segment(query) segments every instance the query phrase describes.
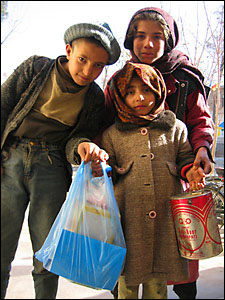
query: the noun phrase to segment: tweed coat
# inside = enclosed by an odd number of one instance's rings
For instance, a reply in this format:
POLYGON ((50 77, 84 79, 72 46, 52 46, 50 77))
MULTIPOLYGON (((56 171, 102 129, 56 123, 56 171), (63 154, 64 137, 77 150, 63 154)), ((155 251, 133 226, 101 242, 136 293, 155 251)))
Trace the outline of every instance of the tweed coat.
MULTIPOLYGON (((1 91, 1 148, 2 150, 8 137, 19 125, 29 112, 33 106, 46 83, 53 68, 56 60, 41 56, 34 55, 30 57, 17 67, 8 79, 2 84, 1 91)), ((80 164, 80 157, 77 151, 78 145, 82 142, 90 142, 99 132, 102 125, 102 121, 104 114, 104 94, 100 87, 93 81, 90 85, 86 95, 83 108, 78 118, 78 122, 71 129, 71 131, 67 138, 64 142, 67 161, 72 164, 80 164)), ((76 97, 76 92, 73 96, 76 97)))
POLYGON ((157 118, 150 122, 148 126, 143 127, 135 124, 126 123, 122 123, 119 119, 103 133, 102 142, 102 146, 109 154, 109 163, 113 169, 113 179, 115 195, 121 215, 121 220, 126 242, 127 252, 125 266, 123 271, 128 285, 137 285, 147 281, 154 277, 177 281, 187 280, 189 275, 188 270, 188 264, 186 259, 180 256, 175 232, 170 201, 170 196, 180 193, 183 191, 179 176, 182 167, 194 161, 194 156, 189 142, 187 138, 187 129, 184 123, 176 118, 172 111, 167 110, 161 112, 157 118))

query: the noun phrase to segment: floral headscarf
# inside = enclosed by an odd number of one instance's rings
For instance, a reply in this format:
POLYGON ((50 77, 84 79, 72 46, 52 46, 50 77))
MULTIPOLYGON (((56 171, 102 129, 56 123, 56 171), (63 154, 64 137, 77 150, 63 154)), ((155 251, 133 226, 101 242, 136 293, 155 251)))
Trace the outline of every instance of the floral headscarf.
POLYGON ((155 68, 145 64, 141 64, 137 63, 127 62, 125 66, 117 73, 113 80, 115 101, 115 105, 118 113, 118 117, 125 123, 134 123, 140 125, 144 125, 155 118, 164 108, 165 99, 166 95, 166 87, 162 76, 160 72, 155 68), (136 73, 144 83, 149 86, 151 90, 156 96, 155 106, 148 115, 138 116, 125 104, 124 99, 127 89, 132 78, 136 73))

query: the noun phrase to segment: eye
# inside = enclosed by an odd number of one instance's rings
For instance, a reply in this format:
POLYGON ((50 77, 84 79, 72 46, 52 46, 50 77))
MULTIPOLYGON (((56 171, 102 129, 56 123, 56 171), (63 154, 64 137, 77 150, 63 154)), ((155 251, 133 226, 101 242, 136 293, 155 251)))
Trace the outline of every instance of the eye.
POLYGON ((147 88, 144 88, 144 92, 146 93, 151 92, 150 88, 149 87, 145 87, 147 88))
POLYGON ((81 62, 85 62, 86 60, 82 57, 78 57, 78 60, 81 62))
POLYGON ((144 39, 145 37, 145 35, 140 33, 137 33, 134 38, 140 39, 144 39))
POLYGON ((154 38, 157 40, 163 40, 164 38, 165 37, 161 34, 157 34, 153 36, 155 37, 154 38))
POLYGON ((132 95, 134 93, 131 89, 130 91, 127 91, 125 95, 125 96, 132 95))
POLYGON ((100 69, 103 69, 105 65, 104 65, 100 63, 96 63, 95 66, 100 69))

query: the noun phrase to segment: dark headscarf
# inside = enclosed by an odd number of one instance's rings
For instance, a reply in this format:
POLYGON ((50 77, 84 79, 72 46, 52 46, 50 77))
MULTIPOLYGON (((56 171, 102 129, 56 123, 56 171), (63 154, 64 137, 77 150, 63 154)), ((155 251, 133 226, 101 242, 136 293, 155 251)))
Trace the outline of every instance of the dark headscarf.
POLYGON ((158 70, 148 65, 128 62, 115 76, 113 80, 113 90, 115 98, 115 105, 118 113, 118 117, 125 123, 132 123, 140 125, 145 125, 150 121, 156 118, 160 112, 164 109, 164 106, 166 94, 166 88, 164 80, 162 76, 158 70), (131 80, 134 75, 138 75, 143 82, 148 85, 151 90, 156 96, 155 105, 151 111, 148 115, 141 116, 135 115, 133 111, 125 104, 124 100, 129 84, 131 80))
POLYGON ((179 41, 179 34, 177 25, 174 19, 166 12, 161 9, 153 7, 147 7, 149 8, 144 8, 136 12, 133 16, 128 26, 127 32, 125 37, 124 46, 127 49, 129 49, 132 57, 131 61, 134 62, 141 63, 136 56, 133 51, 133 37, 128 38, 129 29, 136 16, 144 12, 148 12, 152 11, 157 13, 161 15, 164 19, 168 26, 170 30, 169 44, 171 49, 169 52, 165 52, 163 56, 151 65, 155 67, 164 75, 169 74, 179 69, 184 71, 190 75, 198 85, 204 97, 206 97, 205 93, 205 89, 203 84, 204 78, 202 74, 198 68, 193 65, 187 55, 178 50, 174 49, 177 45, 179 41))

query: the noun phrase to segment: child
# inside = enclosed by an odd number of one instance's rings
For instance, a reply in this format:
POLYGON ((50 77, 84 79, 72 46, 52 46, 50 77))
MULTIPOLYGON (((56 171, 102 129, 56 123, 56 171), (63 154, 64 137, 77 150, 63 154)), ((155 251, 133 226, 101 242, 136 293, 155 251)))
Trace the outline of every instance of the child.
MULTIPOLYGON (((115 64, 120 55, 120 48, 107 23, 101 24, 82 23, 73 25, 66 30, 64 37, 66 48, 66 56, 60 56, 56 59, 37 56, 30 57, 19 66, 2 86, 1 105, 2 169, 1 205, 1 300, 5 297, 11 265, 15 254, 27 206, 30 205, 28 221, 33 251, 34 253, 41 248, 58 213, 64 201, 71 182, 72 164, 79 164, 83 159, 87 162, 97 158, 103 161, 108 158, 106 153, 91 141, 98 133, 104 113, 104 93, 94 81, 101 73, 105 65, 115 64)), ((32 272, 36 299, 55 299, 58 285, 58 276, 47 271, 35 257, 33 261, 34 268, 32 272)))
MULTIPOLYGON (((170 196, 181 193, 183 189, 179 178, 189 181, 191 190, 203 188, 205 175, 201 167, 197 168, 193 166, 194 156, 187 137, 187 129, 184 123, 177 119, 173 112, 164 108, 166 93, 166 88, 163 78, 158 70, 145 64, 137 64, 128 62, 121 71, 117 73, 112 82, 116 107, 118 115, 114 124, 103 133, 102 140, 102 147, 109 155, 109 163, 113 168, 112 172, 115 194, 121 214, 121 220, 124 232, 127 248, 126 262, 122 275, 119 279, 119 299, 138 299, 138 285, 143 283, 143 299, 167 299, 167 280, 186 280, 188 276, 188 261, 180 256, 177 243, 170 201, 170 196)), ((98 163, 92 163, 96 175, 100 175, 98 163)))
MULTIPOLYGON (((129 23, 125 37, 124 43, 124 47, 130 50, 131 58, 132 62, 148 64, 157 68, 161 73, 165 81, 167 89, 166 106, 175 113, 177 118, 183 121, 186 125, 188 129, 188 137, 196 157, 193 165, 197 166, 201 165, 204 169, 204 174, 210 174, 212 158, 210 151, 213 141, 213 122, 207 107, 206 94, 207 89, 202 83, 204 78, 199 69, 193 65, 186 54, 176 49, 179 42, 179 30, 175 21, 172 16, 162 9, 154 7, 147 7, 141 9, 134 13, 129 23)), ((182 299, 195 299, 197 291, 196 286, 196 280, 199 276, 198 265, 198 260, 189 260, 190 272, 190 277, 187 282, 176 283, 174 286, 174 292, 182 299)), ((105 93, 106 115, 105 113, 106 124, 105 128, 114 122, 114 109, 113 88, 110 80, 106 86, 105 93)))

